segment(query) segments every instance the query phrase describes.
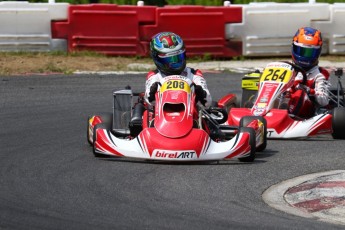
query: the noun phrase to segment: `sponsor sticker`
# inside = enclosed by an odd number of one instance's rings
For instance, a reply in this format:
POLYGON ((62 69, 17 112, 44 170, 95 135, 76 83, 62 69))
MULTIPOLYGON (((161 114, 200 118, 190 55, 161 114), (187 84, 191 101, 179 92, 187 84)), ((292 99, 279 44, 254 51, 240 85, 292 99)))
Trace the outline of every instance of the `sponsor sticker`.
POLYGON ((267 103, 258 103, 256 107, 254 107, 260 109, 261 107, 261 109, 266 107, 267 105, 267 103))
POLYGON ((260 98, 259 102, 262 103, 267 103, 268 102, 268 98, 267 97, 264 97, 260 98))
POLYGON ((254 110, 253 114, 256 116, 258 116, 262 115, 265 111, 265 109, 258 109, 254 110))
POLYGON ((153 153, 152 157, 155 159, 196 159, 198 158, 196 152, 193 150, 181 150, 177 151, 167 150, 154 150, 153 153))

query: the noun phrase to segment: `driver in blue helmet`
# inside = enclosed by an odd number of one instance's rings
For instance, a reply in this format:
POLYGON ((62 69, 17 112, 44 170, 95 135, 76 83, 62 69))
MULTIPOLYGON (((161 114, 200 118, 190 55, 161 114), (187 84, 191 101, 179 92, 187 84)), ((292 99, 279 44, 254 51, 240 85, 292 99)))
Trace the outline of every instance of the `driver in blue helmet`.
POLYGON ((293 62, 302 68, 305 72, 307 78, 305 84, 303 84, 303 75, 299 72, 295 80, 294 85, 290 90, 288 97, 290 97, 288 108, 290 114, 292 114, 302 118, 307 118, 313 116, 317 107, 323 107, 328 105, 329 101, 328 90, 329 85, 328 79, 330 74, 323 68, 318 66, 320 56, 323 43, 321 33, 319 30, 309 27, 302 27, 297 30, 292 42, 292 58, 293 62))
POLYGON ((155 64, 157 69, 149 72, 146 78, 146 86, 145 95, 147 99, 151 102, 155 100, 155 94, 158 88, 158 82, 163 78, 170 75, 180 75, 189 78, 195 85, 196 100, 202 104, 202 105, 207 107, 211 105, 212 99, 205 80, 201 71, 197 69, 186 67, 186 52, 184 43, 180 36, 174 33, 170 32, 160 32, 152 37, 150 44, 150 50, 151 56, 155 64))

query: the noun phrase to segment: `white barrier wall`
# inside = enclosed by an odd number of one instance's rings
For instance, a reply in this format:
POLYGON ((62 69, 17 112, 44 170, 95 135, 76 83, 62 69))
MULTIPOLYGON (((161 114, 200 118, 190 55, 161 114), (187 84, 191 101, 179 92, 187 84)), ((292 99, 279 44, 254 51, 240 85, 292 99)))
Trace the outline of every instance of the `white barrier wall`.
MULTIPOLYGON (((330 15, 329 4, 321 4, 296 3, 292 4, 284 3, 252 3, 248 5, 242 5, 243 9, 243 19, 242 23, 236 24, 228 24, 226 27, 226 38, 232 40, 243 42, 243 50, 242 52, 243 56, 283 56, 291 54, 291 41, 298 28, 304 26, 311 26, 312 22, 317 21, 330 21, 330 15)), ((325 42, 325 46, 323 48, 323 53, 327 52, 327 42, 325 42)))
MULTIPOLYGON (((299 27, 306 26, 311 26, 321 30, 324 40, 323 53, 345 55, 345 4, 338 4, 316 3, 312 4, 304 3, 272 3, 253 3, 246 5, 240 5, 243 9, 243 18, 242 23, 232 24, 226 24, 225 31, 226 39, 233 41, 241 41, 243 45, 242 56, 285 56, 290 55, 291 43, 292 38, 299 27)), ((68 20, 68 3, 39 3, 17 2, 0 2, 0 51, 47 51, 58 50, 67 51, 67 40, 63 39, 52 39, 51 32, 51 20, 68 20)))
POLYGON ((58 39, 52 39, 51 34, 51 20, 67 20, 68 7, 68 3, 49 4, 45 3, 12 2, 0 2, 0 51, 46 51, 66 49, 66 40, 58 39))
POLYGON ((328 52, 330 54, 334 54, 336 55, 345 54, 345 3, 336 3, 332 5, 330 5, 330 20, 328 21, 316 21, 312 22, 312 26, 313 26, 320 29, 321 30, 324 37, 326 36, 328 40, 328 47, 329 45, 328 52))

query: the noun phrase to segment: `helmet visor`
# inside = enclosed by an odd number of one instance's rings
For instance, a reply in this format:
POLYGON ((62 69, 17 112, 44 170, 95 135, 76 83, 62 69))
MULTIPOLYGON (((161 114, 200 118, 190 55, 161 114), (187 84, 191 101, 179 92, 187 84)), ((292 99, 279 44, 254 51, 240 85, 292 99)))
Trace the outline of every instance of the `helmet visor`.
POLYGON ((293 49, 294 53, 302 57, 309 58, 317 58, 319 56, 320 52, 320 47, 304 47, 298 46, 294 44, 293 47, 293 49))
POLYGON ((182 66, 184 66, 185 60, 185 52, 174 55, 170 56, 171 55, 158 55, 159 62, 163 65, 174 70, 178 70, 181 69, 182 66))

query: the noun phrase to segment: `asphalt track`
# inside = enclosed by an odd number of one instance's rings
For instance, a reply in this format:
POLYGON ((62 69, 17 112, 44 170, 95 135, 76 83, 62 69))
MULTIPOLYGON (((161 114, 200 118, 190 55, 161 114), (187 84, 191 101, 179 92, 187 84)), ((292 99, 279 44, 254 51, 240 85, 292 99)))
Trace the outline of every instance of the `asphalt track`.
MULTIPOLYGON (((344 225, 338 225, 293 215, 273 208, 263 201, 262 194, 271 186, 295 177, 332 170, 343 170, 345 163, 345 141, 335 140, 328 136, 319 137, 306 140, 269 140, 266 151, 259 153, 254 163, 244 164, 236 160, 204 163, 180 164, 93 158, 91 149, 86 140, 86 122, 87 116, 95 113, 112 111, 112 91, 131 85, 134 91, 142 91, 145 78, 143 74, 136 75, 120 75, 22 76, 0 77, 0 229, 189 229, 344 229, 344 225)), ((206 73, 205 76, 214 100, 231 91, 239 94, 241 74, 225 73, 219 74, 206 73)))

